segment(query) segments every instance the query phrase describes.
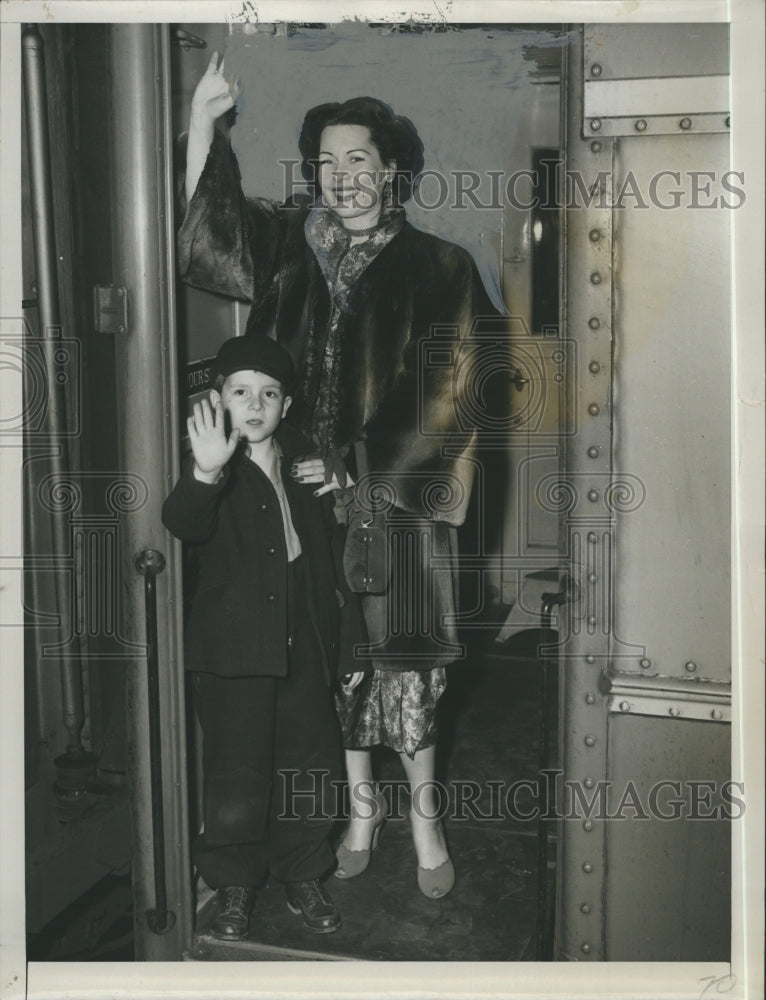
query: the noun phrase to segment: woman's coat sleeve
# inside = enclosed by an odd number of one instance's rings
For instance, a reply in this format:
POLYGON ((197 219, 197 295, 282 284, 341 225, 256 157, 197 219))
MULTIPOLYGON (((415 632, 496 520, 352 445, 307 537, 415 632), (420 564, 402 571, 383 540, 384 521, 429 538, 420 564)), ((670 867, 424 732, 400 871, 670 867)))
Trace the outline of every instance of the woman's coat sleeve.
MULTIPOLYGON (((240 170, 234 153, 224 135, 216 131, 202 174, 188 207, 181 192, 179 212, 183 219, 178 233, 177 248, 179 271, 183 280, 193 286, 242 300, 253 301, 270 280, 275 268, 284 229, 283 214, 277 204, 264 199, 246 198, 242 191, 240 170)), ((177 147, 177 158, 185 165, 186 141, 183 136, 177 147)), ((183 172, 179 171, 180 188, 183 193, 183 172)))

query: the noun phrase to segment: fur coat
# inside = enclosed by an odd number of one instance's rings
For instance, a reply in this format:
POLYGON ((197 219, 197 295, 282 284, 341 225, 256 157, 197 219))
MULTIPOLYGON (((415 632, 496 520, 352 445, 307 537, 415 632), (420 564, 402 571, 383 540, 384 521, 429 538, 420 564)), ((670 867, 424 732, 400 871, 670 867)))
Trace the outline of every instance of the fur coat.
POLYGON ((497 316, 470 254, 458 246, 418 230, 406 222, 365 267, 351 291, 335 302, 305 231, 311 207, 306 203, 281 204, 243 196, 237 160, 225 138, 217 132, 203 172, 179 231, 178 252, 181 277, 192 285, 252 303, 246 333, 269 333, 288 349, 302 378, 288 419, 309 437, 317 401, 316 358, 322 358, 331 328, 340 346, 340 362, 333 379, 339 421, 331 444, 343 451, 355 440, 365 439, 371 480, 383 484, 384 495, 399 509, 457 526, 464 520, 473 477, 468 453, 477 420, 475 409, 480 395, 472 335, 477 323, 497 316))

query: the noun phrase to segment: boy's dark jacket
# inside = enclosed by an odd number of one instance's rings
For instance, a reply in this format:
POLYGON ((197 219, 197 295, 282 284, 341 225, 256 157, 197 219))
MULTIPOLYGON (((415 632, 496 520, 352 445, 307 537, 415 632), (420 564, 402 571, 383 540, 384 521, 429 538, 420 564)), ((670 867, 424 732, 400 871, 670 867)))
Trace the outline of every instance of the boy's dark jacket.
MULTIPOLYGON (((223 478, 213 486, 195 480, 190 460, 163 507, 162 522, 179 539, 194 546, 199 564, 197 587, 185 631, 185 669, 225 676, 286 676, 288 671, 287 622, 287 558, 283 521, 277 494, 266 476, 240 449, 225 467, 223 478)), ((344 627, 349 627, 357 642, 363 641, 361 619, 354 596, 338 584, 333 566, 331 497, 314 498, 315 485, 294 483, 289 476, 290 459, 306 452, 306 442, 291 428, 283 423, 274 435, 283 452, 282 478, 306 565, 308 607, 297 609, 297 615, 309 617, 319 640, 327 683, 337 675, 364 668, 364 664, 338 663, 340 603, 344 603, 344 627)))

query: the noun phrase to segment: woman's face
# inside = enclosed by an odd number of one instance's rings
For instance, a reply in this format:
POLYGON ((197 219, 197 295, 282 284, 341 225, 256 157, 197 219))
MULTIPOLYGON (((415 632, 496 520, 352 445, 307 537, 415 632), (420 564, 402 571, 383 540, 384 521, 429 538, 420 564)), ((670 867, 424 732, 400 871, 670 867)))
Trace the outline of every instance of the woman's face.
POLYGON ((382 196, 386 181, 394 175, 396 164, 384 164, 366 126, 356 125, 331 125, 324 129, 321 136, 318 160, 317 177, 325 203, 348 229, 363 229, 376 223, 382 207, 382 196))

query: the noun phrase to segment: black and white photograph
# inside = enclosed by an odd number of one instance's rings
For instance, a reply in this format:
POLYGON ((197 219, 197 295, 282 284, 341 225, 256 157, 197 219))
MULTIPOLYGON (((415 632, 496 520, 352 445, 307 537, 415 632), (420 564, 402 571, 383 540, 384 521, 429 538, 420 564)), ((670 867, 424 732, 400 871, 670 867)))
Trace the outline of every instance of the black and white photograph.
POLYGON ((763 7, 758 2, 450 3, 402 10, 389 3, 52 3, 2 6, 0 351, 2 831, 1 985, 8 998, 363 996, 759 997, 763 995, 764 499, 763 7))

